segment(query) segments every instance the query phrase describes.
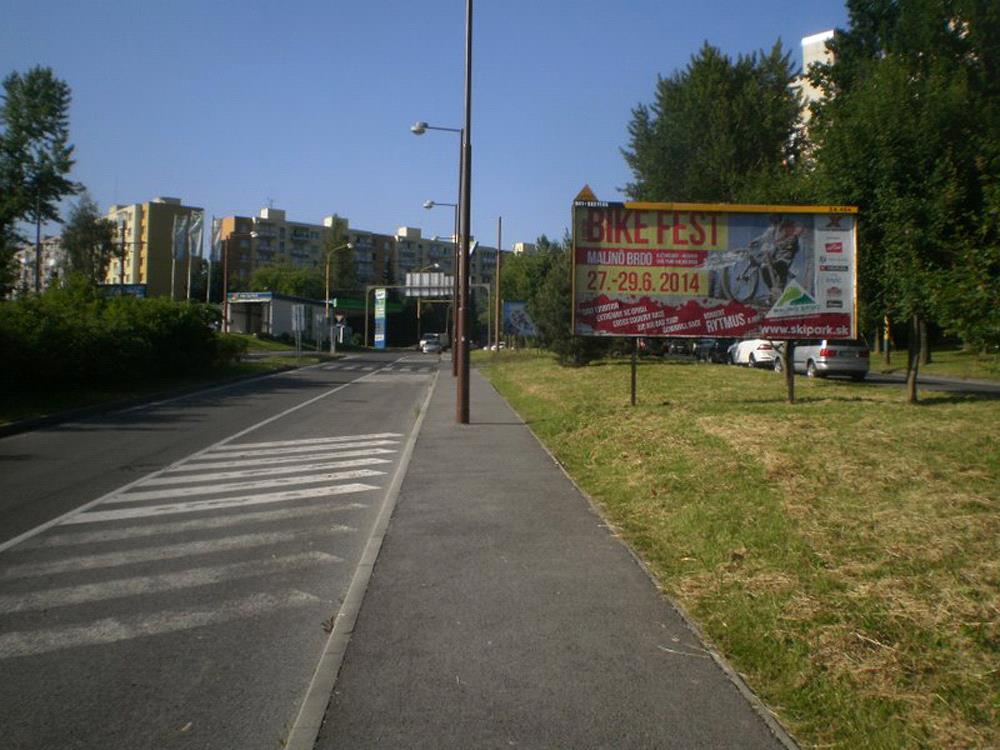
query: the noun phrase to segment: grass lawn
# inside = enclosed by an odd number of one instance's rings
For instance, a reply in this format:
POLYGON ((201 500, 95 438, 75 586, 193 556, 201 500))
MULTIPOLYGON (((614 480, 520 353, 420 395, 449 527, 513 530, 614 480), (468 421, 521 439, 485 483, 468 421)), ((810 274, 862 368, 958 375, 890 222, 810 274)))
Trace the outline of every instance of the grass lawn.
MULTIPOLYGON (((960 349, 933 350, 931 363, 920 366, 919 372, 930 376, 955 377, 966 379, 1000 380, 1000 353, 983 354, 964 351, 960 349)), ((891 364, 885 365, 884 354, 871 354, 871 367, 874 372, 906 374, 907 365, 907 351, 892 351, 891 364)))
POLYGON ((106 403, 145 397, 176 391, 206 387, 241 377, 265 374, 293 367, 309 365, 328 359, 325 355, 304 353, 302 357, 270 357, 265 360, 239 363, 197 376, 184 378, 167 378, 108 389, 89 389, 64 392, 26 393, 7 398, 0 402, 0 426, 22 420, 46 416, 60 412, 106 403))
POLYGON ((629 407, 629 362, 607 361, 576 369, 558 368, 547 354, 510 352, 480 359, 485 373, 601 508, 612 525, 645 560, 664 589, 682 605, 804 747, 869 748, 1000 748, 1000 400, 922 391, 919 405, 907 405, 903 388, 797 378, 797 405, 784 404, 784 381, 771 371, 646 359, 639 364, 638 407, 629 407))

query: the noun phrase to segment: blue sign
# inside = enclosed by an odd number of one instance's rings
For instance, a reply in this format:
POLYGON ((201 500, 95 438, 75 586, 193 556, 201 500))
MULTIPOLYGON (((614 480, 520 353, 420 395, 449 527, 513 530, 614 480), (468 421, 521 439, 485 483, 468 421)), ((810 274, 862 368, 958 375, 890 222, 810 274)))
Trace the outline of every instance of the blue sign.
POLYGON ((386 349, 386 301, 387 293, 385 288, 380 288, 375 290, 375 333, 374 344, 377 349, 386 349))
POLYGON ((527 310, 527 303, 522 301, 503 301, 503 334, 508 335, 514 335, 529 338, 537 337, 537 331, 534 323, 527 310))

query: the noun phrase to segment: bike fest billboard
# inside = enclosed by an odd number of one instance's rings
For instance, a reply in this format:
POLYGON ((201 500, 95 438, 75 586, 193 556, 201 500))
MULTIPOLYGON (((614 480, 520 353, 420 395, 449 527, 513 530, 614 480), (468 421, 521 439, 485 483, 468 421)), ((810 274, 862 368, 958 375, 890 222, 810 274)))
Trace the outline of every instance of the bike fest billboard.
POLYGON ((856 338, 857 208, 839 206, 747 206, 720 204, 609 203, 589 200, 573 203, 573 333, 590 336, 755 337, 775 339, 822 338, 839 339, 856 338))

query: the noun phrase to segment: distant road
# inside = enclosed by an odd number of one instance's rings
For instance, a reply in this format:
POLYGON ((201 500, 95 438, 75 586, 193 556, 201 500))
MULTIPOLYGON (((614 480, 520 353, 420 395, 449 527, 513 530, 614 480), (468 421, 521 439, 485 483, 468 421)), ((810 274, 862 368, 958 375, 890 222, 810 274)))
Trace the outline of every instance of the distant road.
POLYGON ((336 616, 439 365, 438 357, 396 353, 352 355, 344 360, 0 439, 0 684, 1 746, 20 748, 275 748, 287 736, 336 616))

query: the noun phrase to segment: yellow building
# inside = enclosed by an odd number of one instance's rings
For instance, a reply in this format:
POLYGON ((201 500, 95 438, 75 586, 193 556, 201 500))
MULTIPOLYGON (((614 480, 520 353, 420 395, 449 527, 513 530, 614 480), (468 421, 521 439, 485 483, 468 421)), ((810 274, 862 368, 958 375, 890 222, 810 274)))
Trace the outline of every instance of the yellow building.
MULTIPOLYGON (((116 254, 109 267, 105 283, 145 284, 147 296, 169 296, 173 287, 174 298, 181 299, 186 297, 189 257, 173 263, 173 230, 175 217, 187 215, 189 222, 195 213, 205 213, 202 208, 182 205, 180 198, 159 197, 145 203, 125 205, 112 205, 105 216, 117 226, 116 242, 121 243, 123 226, 125 251, 123 274, 121 255, 116 254), (175 276, 171 281, 171 268, 175 276)), ((199 255, 202 249, 194 248, 194 255, 199 255)), ((204 229, 205 237, 210 231, 210 226, 204 229)))

